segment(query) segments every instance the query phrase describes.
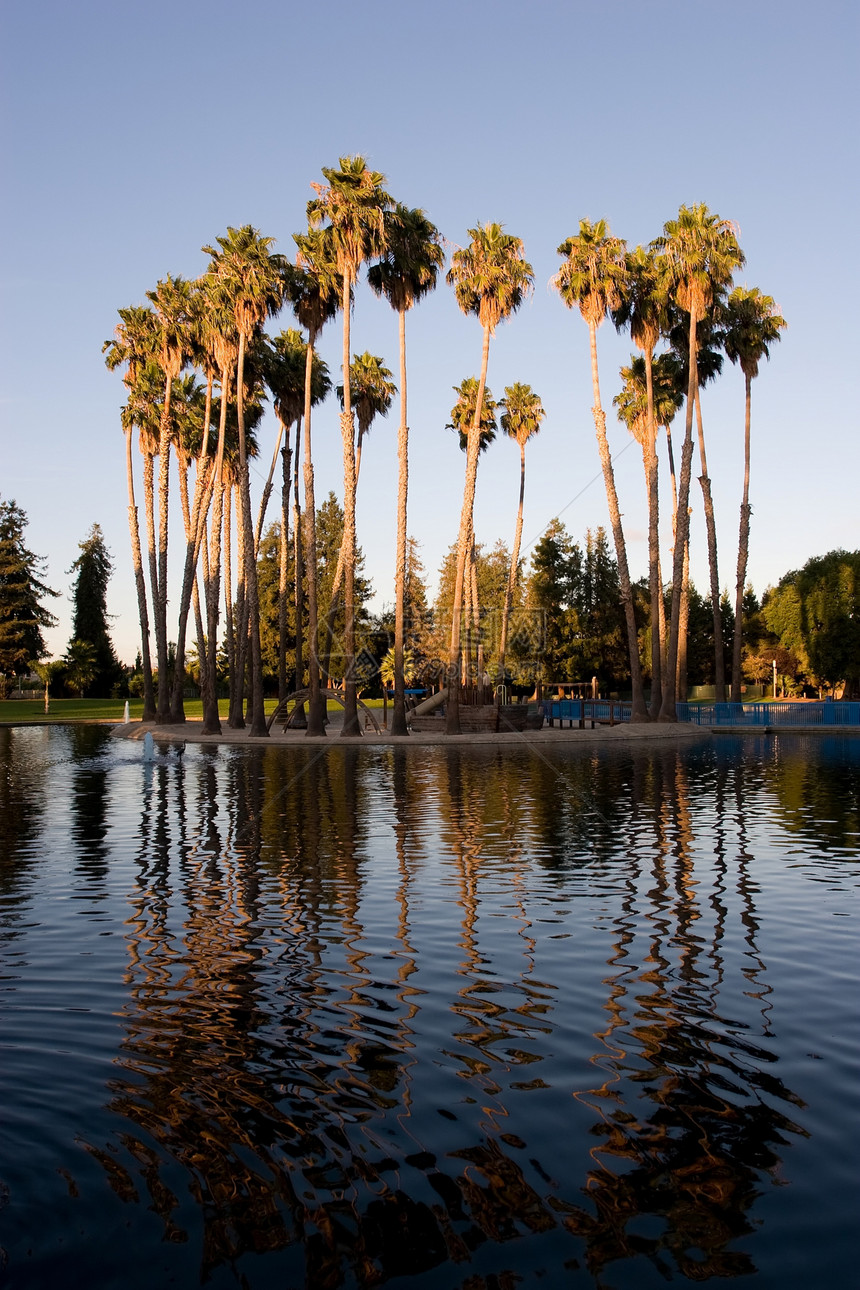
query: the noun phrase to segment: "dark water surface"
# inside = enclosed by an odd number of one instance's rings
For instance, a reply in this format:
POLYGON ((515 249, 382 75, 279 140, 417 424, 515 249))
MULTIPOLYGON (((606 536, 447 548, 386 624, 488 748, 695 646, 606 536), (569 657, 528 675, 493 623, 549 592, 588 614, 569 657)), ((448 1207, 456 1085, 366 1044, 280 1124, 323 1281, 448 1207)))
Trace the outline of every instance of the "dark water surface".
POLYGON ((0 1086, 5 1282, 8 1286, 374 1288, 509 1290, 521 1285, 633 1288, 741 1277, 757 1287, 855 1287, 860 1184, 858 879, 860 875, 860 743, 841 737, 718 737, 690 747, 402 749, 189 748, 183 761, 144 766, 141 745, 116 742, 102 728, 0 729, 0 1086))

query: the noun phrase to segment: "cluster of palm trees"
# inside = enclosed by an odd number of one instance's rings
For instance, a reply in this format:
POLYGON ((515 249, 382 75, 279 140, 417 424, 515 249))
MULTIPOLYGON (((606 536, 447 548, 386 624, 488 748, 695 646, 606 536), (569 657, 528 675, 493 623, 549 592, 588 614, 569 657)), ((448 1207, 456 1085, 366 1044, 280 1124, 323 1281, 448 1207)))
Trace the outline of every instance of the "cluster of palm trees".
MULTIPOLYGON (((362 266, 372 291, 388 300, 399 319, 399 403, 393 733, 405 736, 406 582, 408 471, 406 315, 436 285, 445 260, 441 235, 423 212, 398 203, 385 191, 385 177, 356 155, 326 169, 307 208, 308 230, 294 237, 298 252, 293 264, 253 227, 232 228, 205 250, 210 265, 196 282, 168 277, 147 293, 148 305, 121 309, 114 337, 105 346, 108 367, 124 367, 129 524, 142 636, 144 721, 182 722, 186 637, 193 607, 206 732, 220 733, 217 687, 223 563, 224 637, 230 678, 230 725, 244 726, 246 688, 251 736, 266 736, 256 561, 279 454, 282 460, 279 609, 281 648, 278 689, 285 698, 290 508, 292 513, 297 689, 308 675, 307 732, 318 736, 325 731, 324 687, 336 610, 343 609, 344 736, 359 736, 356 682, 356 494, 363 441, 376 415, 386 415, 397 391, 391 372, 372 354, 350 356, 351 311, 362 266), (311 413, 332 388, 328 370, 315 351, 320 332, 340 310, 343 328, 341 419, 343 459, 343 538, 327 620, 320 622, 311 413), (184 558, 172 681, 168 667, 167 576, 171 453, 176 458, 184 529, 184 558), (280 428, 256 518, 252 513, 249 470, 266 387, 280 428), (135 430, 142 455, 147 558, 144 563, 135 493, 132 444, 135 430), (287 305, 299 324, 270 339, 262 328, 287 305), (238 570, 230 568, 234 525, 238 570), (308 630, 306 660, 301 628, 305 612, 308 630), (155 638, 155 668, 150 651, 150 627, 155 638)), ((744 261, 730 227, 702 207, 683 210, 651 247, 631 253, 602 224, 587 223, 559 248, 564 262, 554 281, 566 305, 578 304, 591 334, 595 420, 627 618, 636 717, 646 718, 633 601, 598 383, 596 331, 606 314, 630 330, 644 356, 644 403, 637 361, 629 371, 620 412, 643 445, 651 512, 652 676, 652 716, 673 717, 692 456, 692 410, 717 336, 747 376, 747 446, 749 438, 749 385, 782 323, 770 299, 753 290, 726 294, 732 270, 744 261), (656 425, 669 425, 681 378, 687 379, 687 422, 677 494, 670 623, 665 629, 657 530, 656 425), (673 350, 655 355, 661 336, 676 342, 685 323, 689 339, 686 371, 673 350)), ((490 340, 499 322, 515 313, 534 285, 522 242, 495 223, 470 228, 468 244, 453 253, 447 275, 463 313, 476 316, 483 330, 480 377, 463 382, 452 415, 466 458, 450 639, 446 729, 458 733, 464 596, 470 553, 474 552, 473 510, 479 453, 495 432, 495 404, 486 385, 490 340)), ((540 398, 525 384, 506 387, 501 425, 522 449, 519 509, 501 632, 500 671, 504 672, 507 629, 519 565, 526 444, 545 418, 540 398)), ((747 464, 738 565, 740 595, 745 574, 749 520, 747 464)), ((707 512, 709 488, 700 433, 707 512)))
POLYGON ((616 553, 630 654, 633 720, 675 721, 678 678, 684 674, 689 551, 690 490, 694 447, 692 429, 695 411, 708 545, 711 602, 714 619, 716 700, 726 698, 716 531, 700 403, 700 387, 720 371, 723 352, 742 367, 747 385, 743 499, 740 511, 731 700, 740 701, 742 620, 749 538, 750 386, 759 364, 786 325, 772 298, 755 288, 732 288, 733 273, 746 262, 733 226, 701 204, 682 208, 650 245, 630 251, 622 240, 612 236, 605 221, 580 221, 579 232, 557 248, 563 262, 552 282, 568 307, 577 306, 589 329, 593 394, 593 414, 616 553), (597 329, 608 315, 619 329, 627 328, 641 355, 622 371, 623 391, 614 400, 624 421, 641 445, 647 485, 649 521, 649 586, 651 613, 651 705, 647 709, 644 696, 631 582, 598 377, 597 329), (657 426, 666 428, 673 496, 673 540, 669 623, 665 619, 659 528, 657 426), (669 426, 686 397, 686 419, 679 474, 676 478, 669 426), (669 346, 658 355, 661 341, 669 346))

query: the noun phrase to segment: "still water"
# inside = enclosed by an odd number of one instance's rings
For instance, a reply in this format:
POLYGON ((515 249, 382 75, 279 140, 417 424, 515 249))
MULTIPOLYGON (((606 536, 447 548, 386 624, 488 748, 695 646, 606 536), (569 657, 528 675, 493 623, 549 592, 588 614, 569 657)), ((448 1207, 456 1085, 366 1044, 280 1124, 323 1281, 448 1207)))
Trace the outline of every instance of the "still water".
POLYGON ((188 748, 183 760, 144 765, 141 745, 114 741, 102 727, 0 730, 0 1072, 2 1239, 8 1287, 235 1287, 325 1290, 383 1285, 421 1290, 510 1290, 521 1285, 646 1288, 735 1277, 757 1287, 854 1287, 860 1183, 858 879, 860 875, 860 742, 840 737, 708 737, 691 747, 389 748, 188 748))

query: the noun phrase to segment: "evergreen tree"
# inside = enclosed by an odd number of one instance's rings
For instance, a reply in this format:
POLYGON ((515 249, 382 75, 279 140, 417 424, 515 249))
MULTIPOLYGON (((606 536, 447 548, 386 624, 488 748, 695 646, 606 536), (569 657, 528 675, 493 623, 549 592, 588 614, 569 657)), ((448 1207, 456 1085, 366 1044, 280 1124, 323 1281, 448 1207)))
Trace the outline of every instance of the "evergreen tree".
POLYGON ((79 544, 80 554, 68 571, 76 575, 72 591, 74 610, 69 652, 74 644, 86 643, 93 647, 94 667, 87 670, 87 679, 82 682, 84 691, 90 697, 108 697, 123 674, 108 631, 107 586, 113 570, 113 564, 100 527, 96 522, 84 541, 79 544))
POLYGON ((23 537, 28 521, 23 510, 11 499, 0 503, 0 698, 6 698, 9 677, 26 674, 31 664, 46 653, 42 630, 55 625, 56 619, 41 602, 46 597, 59 595, 39 579, 45 559, 36 555, 24 545, 23 537))

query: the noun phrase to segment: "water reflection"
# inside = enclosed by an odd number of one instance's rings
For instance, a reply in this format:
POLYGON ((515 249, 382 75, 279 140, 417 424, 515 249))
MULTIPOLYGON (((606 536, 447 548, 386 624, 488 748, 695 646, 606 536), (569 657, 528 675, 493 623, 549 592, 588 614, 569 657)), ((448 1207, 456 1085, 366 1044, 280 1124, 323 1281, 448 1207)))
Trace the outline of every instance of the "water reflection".
MULTIPOLYGON (((447 1267, 446 1286, 514 1285, 522 1273, 581 1272, 599 1286, 621 1260, 647 1260, 657 1276, 702 1280, 753 1273, 757 1199, 779 1174, 786 1151, 807 1134, 804 1100, 787 1084, 772 1024, 775 984, 762 946, 756 852, 760 793, 795 803, 792 818, 805 818, 809 793, 821 804, 820 780, 790 774, 783 785, 777 763, 752 773, 722 746, 717 754, 662 747, 621 753, 532 756, 499 750, 331 748, 321 754, 256 747, 242 754, 207 748, 144 772, 130 887, 122 892, 125 1000, 106 1094, 112 1129, 85 1142, 119 1203, 146 1207, 159 1217, 162 1241, 194 1248, 202 1280, 227 1267, 253 1285, 248 1257, 275 1256, 284 1285, 370 1286, 447 1267)), ((104 888, 111 861, 112 768, 86 763, 75 768, 71 829, 82 873, 104 888)), ((38 831, 38 809, 31 805, 20 836, 38 831)))

